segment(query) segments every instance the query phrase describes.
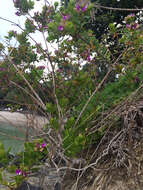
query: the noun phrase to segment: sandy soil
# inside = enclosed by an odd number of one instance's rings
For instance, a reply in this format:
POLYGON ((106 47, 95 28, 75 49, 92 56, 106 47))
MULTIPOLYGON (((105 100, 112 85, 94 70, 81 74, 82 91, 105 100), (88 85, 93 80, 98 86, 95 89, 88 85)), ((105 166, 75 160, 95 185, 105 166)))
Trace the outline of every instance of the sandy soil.
POLYGON ((49 121, 44 117, 39 116, 31 114, 26 114, 15 112, 4 111, 0 111, 0 123, 7 123, 13 126, 32 126, 40 128, 45 124, 49 121))

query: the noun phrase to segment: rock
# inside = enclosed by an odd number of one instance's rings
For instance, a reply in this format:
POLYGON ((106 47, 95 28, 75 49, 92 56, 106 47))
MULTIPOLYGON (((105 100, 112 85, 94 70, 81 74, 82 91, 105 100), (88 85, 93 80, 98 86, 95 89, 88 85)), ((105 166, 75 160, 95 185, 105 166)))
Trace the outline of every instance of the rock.
POLYGON ((16 190, 42 190, 42 188, 38 186, 31 185, 31 184, 25 181, 24 180, 21 184, 16 190))
POLYGON ((0 122, 3 123, 9 124, 14 127, 22 127, 27 126, 27 123, 29 127, 34 127, 32 128, 39 130, 37 129, 42 129, 44 125, 48 123, 48 121, 46 117, 43 117, 41 116, 28 113, 24 113, 5 111, 0 111, 0 122))

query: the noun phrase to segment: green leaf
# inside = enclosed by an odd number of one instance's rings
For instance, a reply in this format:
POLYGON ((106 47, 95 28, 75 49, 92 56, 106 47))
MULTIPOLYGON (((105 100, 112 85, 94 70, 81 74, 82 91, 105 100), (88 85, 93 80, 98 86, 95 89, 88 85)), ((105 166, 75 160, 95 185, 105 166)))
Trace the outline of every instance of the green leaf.
POLYGON ((54 105, 50 103, 46 103, 46 111, 50 113, 54 113, 56 110, 54 105))
POLYGON ((54 6, 56 10, 57 8, 59 4, 60 3, 56 1, 55 3, 54 1, 54 6))

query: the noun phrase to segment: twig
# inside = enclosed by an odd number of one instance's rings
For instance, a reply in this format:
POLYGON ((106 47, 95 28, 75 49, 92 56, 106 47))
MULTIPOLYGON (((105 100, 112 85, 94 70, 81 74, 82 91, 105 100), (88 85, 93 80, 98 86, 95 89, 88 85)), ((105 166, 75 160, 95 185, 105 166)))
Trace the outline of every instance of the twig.
POLYGON ((108 71, 104 77, 95 90, 89 98, 84 106, 81 111, 76 121, 75 120, 74 128, 76 126, 78 122, 81 117, 81 116, 85 110, 87 106, 93 97, 96 93, 102 86, 106 80, 113 69, 110 67, 108 71))
POLYGON ((0 134, 8 137, 9 138, 10 138, 23 141, 26 140, 24 138, 13 136, 6 134, 2 132, 0 132, 0 134))
POLYGON ((116 8, 103 6, 97 3, 96 4, 95 2, 94 7, 98 9, 103 9, 117 11, 125 11, 134 12, 143 11, 143 7, 142 9, 135 8, 137 9, 131 8, 132 9, 126 8, 116 8))

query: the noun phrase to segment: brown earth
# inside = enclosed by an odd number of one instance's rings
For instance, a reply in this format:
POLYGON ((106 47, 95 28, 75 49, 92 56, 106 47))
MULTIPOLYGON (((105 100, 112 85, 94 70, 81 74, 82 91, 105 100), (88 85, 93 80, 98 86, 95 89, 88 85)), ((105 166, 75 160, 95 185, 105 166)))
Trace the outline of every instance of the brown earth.
POLYGON ((115 111, 113 115, 105 121, 107 126, 109 123, 108 129, 102 138, 99 142, 88 149, 83 151, 82 158, 84 157, 88 162, 87 166, 81 167, 79 165, 80 170, 78 172, 73 170, 69 170, 68 177, 63 180, 63 189, 66 190, 143 190, 143 101, 139 99, 139 101, 131 103, 125 103, 119 106, 115 111), (118 122, 111 123, 111 120, 117 117, 118 115, 118 122))

